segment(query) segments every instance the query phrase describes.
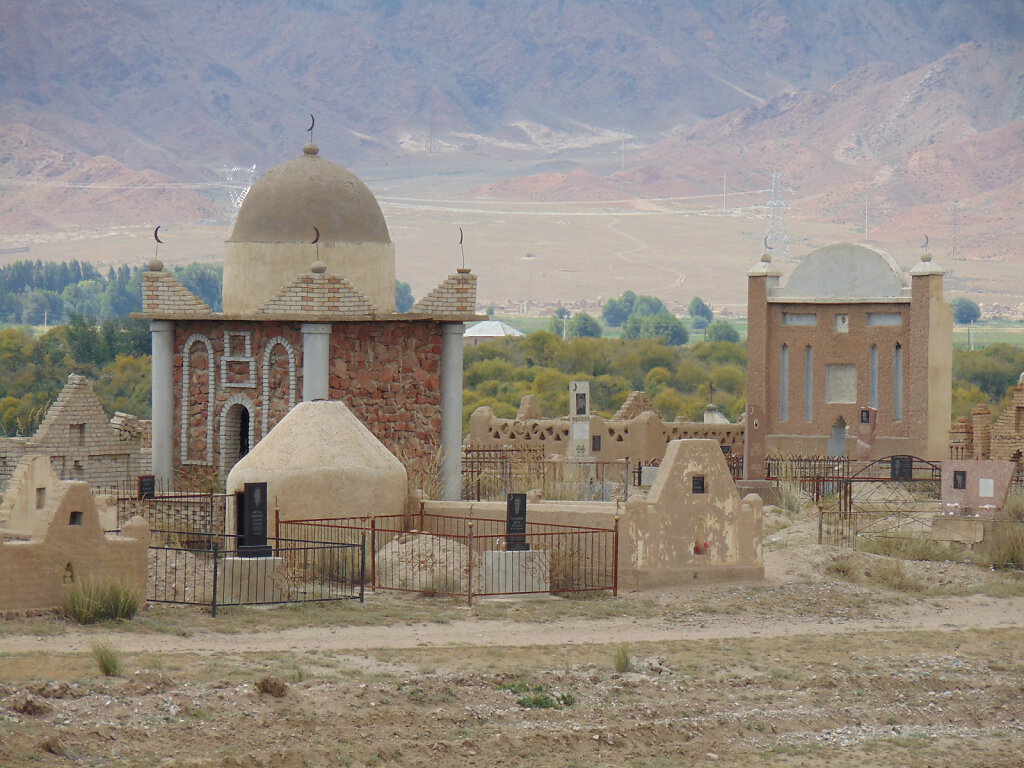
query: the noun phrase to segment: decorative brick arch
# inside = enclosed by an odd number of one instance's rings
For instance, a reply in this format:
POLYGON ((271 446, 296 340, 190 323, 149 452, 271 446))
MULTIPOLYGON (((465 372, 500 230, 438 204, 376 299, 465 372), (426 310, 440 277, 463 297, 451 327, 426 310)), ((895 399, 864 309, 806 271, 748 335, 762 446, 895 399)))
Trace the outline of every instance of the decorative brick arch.
POLYGON ((271 386, 271 359, 274 348, 280 346, 286 351, 288 368, 287 377, 287 409, 291 410, 296 404, 297 389, 296 372, 296 357, 293 344, 282 336, 277 336, 269 339, 264 348, 262 367, 262 389, 263 395, 261 428, 263 437, 267 434, 272 426, 270 422, 270 401, 274 392, 271 386))
POLYGON ((248 444, 246 453, 255 445, 256 429, 256 410, 251 400, 243 395, 235 395, 228 399, 221 410, 219 422, 220 452, 220 474, 225 477, 230 470, 244 454, 232 440, 239 438, 240 418, 243 410, 247 412, 248 422, 248 444))
POLYGON ((216 385, 214 374, 214 350, 210 339, 202 334, 193 334, 182 345, 182 374, 180 420, 180 460, 183 465, 213 464, 213 432, 215 389, 216 385), (190 405, 191 397, 190 388, 193 383, 193 373, 191 363, 191 349, 197 343, 204 344, 207 353, 206 378, 207 382, 205 424, 205 456, 202 460, 189 457, 191 417, 190 405))

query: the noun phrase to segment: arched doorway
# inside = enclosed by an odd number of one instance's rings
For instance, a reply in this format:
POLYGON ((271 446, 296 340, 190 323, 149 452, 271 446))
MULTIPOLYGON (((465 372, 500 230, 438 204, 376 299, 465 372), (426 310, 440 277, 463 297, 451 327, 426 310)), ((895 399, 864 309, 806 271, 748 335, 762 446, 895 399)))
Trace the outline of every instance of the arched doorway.
POLYGON ((221 454, 221 472, 225 476, 237 462, 250 451, 254 443, 254 431, 255 421, 252 409, 248 403, 235 400, 227 405, 221 417, 221 432, 220 436, 221 454))
POLYGON ((828 446, 828 456, 846 456, 846 448, 847 426, 844 418, 840 416, 833 425, 831 435, 828 446))

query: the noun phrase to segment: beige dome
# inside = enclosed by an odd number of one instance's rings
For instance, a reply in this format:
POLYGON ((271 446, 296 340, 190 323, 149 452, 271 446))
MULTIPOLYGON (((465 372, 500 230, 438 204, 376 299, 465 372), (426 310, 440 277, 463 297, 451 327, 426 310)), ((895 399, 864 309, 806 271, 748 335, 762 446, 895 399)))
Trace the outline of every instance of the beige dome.
POLYGON ((311 242, 315 237, 314 226, 319 230, 321 243, 338 242, 360 243, 365 242, 391 243, 388 229, 375 196, 359 178, 344 168, 320 157, 317 145, 305 146, 303 155, 273 168, 256 181, 247 194, 241 207, 229 242, 311 242))
POLYGON ((306 145, 303 155, 270 170, 253 184, 240 209, 232 235, 225 245, 223 292, 223 306, 225 314, 254 314, 299 276, 309 273, 314 262, 321 273, 343 277, 365 295, 378 313, 395 312, 395 252, 384 217, 374 195, 358 177, 343 168, 320 157, 316 145, 306 145), (312 244, 319 230, 319 241, 312 244))

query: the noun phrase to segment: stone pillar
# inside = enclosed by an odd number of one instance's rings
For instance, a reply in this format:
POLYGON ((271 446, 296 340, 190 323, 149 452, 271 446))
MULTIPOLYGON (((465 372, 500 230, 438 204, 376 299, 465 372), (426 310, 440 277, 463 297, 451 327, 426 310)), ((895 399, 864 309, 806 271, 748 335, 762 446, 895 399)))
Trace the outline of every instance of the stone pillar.
POLYGON ((441 387, 441 480, 443 500, 461 500, 461 469, 462 413, 464 323, 442 323, 442 343, 440 379, 441 387))
POLYGON ((331 325, 327 323, 302 323, 301 328, 303 340, 303 401, 310 401, 320 399, 327 400, 329 391, 329 348, 331 325))
POLYGON ((151 388, 152 436, 152 469, 160 489, 167 491, 173 490, 173 417, 174 395, 173 367, 174 349, 174 322, 164 320, 151 320, 151 360, 152 384, 151 388))

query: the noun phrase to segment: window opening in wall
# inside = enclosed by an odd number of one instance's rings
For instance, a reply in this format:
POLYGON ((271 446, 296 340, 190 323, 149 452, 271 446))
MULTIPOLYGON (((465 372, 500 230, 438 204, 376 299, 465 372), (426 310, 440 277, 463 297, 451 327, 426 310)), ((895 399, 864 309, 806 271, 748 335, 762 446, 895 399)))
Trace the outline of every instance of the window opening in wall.
POLYGON ((813 352, 812 347, 808 345, 805 351, 805 371, 804 394, 804 418, 806 422, 813 422, 813 352))
POLYGON ((893 421, 901 421, 903 417, 903 351, 901 345, 897 343, 894 350, 893 393, 893 421))
POLYGON ((85 444, 86 426, 84 423, 70 424, 70 431, 71 443, 75 445, 81 446, 85 444))
POLYGON ((69 526, 81 526, 83 523, 83 511, 71 511, 69 521, 69 526))
POLYGON ((783 343, 780 353, 780 410, 779 420, 782 422, 788 421, 788 346, 783 343))
POLYGON ((45 506, 46 500, 46 487, 42 488, 37 488, 35 496, 35 509, 41 509, 45 506))
POLYGON ((838 333, 847 333, 849 330, 849 318, 847 314, 836 314, 834 320, 834 330, 838 333))
POLYGON ((797 326, 812 327, 816 325, 818 316, 814 313, 804 313, 782 312, 782 325, 787 326, 797 326))
POLYGON ((953 474, 953 489, 964 490, 967 486, 967 475, 966 471, 960 470, 955 470, 953 474))
POLYGON ((72 565, 69 561, 66 566, 63 576, 63 584, 71 584, 75 582, 74 570, 72 565))
POLYGON ((902 325, 902 317, 900 313, 867 313, 866 322, 866 326, 898 326, 902 325))
POLYGON ((692 493, 697 494, 706 494, 705 480, 705 476, 700 476, 696 475, 692 477, 692 493))
POLYGON ((878 350, 877 345, 872 345, 870 349, 870 381, 869 404, 873 409, 878 409, 878 350))

